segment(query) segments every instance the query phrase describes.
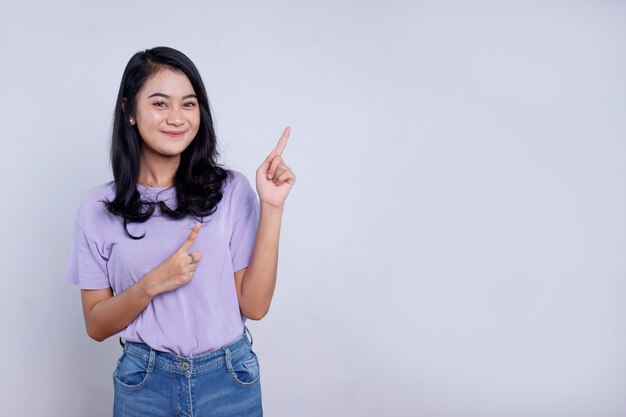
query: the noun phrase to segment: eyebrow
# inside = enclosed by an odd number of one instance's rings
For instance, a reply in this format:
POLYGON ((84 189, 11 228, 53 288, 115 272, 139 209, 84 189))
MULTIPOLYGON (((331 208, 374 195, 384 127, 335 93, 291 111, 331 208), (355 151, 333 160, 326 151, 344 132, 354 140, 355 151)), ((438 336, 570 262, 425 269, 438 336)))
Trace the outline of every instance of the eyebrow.
MULTIPOLYGON (((169 99, 172 97, 166 94, 157 92, 158 93, 154 93, 146 98, 148 98, 148 99, 156 96, 160 96, 169 99)), ((195 94, 189 94, 183 97, 182 98, 182 99, 193 98, 197 98, 195 94)))

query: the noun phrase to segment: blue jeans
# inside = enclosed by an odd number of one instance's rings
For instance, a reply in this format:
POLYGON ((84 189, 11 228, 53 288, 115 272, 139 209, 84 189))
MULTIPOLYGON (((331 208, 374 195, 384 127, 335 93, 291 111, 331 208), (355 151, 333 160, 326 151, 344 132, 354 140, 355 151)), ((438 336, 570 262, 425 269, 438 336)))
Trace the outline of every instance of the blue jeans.
POLYGON ((166 352, 157 351, 144 344, 126 341, 123 351, 113 375, 114 387, 113 417, 174 417, 178 416, 197 417, 224 417, 229 416, 262 417, 262 408, 259 363, 256 355, 251 348, 252 344, 244 333, 239 339, 217 351, 189 358, 166 352))

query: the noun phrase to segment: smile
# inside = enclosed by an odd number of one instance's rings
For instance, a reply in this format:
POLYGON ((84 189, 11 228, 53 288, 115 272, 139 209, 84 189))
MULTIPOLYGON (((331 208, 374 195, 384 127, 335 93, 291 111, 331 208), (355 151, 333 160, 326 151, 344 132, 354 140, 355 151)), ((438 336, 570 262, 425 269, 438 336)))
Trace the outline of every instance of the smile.
POLYGON ((176 132, 178 131, 163 131, 163 133, 171 137, 180 137, 184 135, 186 131, 176 132))

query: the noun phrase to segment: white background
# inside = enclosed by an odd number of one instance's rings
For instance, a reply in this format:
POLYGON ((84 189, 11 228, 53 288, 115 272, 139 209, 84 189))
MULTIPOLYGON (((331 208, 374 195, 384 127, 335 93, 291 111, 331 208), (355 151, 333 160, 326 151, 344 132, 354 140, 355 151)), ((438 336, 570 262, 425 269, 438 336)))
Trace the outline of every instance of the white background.
POLYGON ((85 333, 78 287, 63 284, 76 209, 88 189, 111 179, 108 151, 114 102, 124 67, 134 52, 163 44, 180 50, 194 60, 207 86, 224 163, 250 178, 288 124, 293 130, 284 158, 298 176, 283 215, 278 283, 270 313, 261 322, 249 322, 260 363, 266 416, 603 417, 626 415, 626 218, 626 47, 626 4, 619 1, 530 2, 402 1, 81 2, 66 1, 5 3, 0 17, 2 236, 0 414, 4 416, 98 417, 111 416, 113 389, 111 375, 121 351, 116 336, 98 344, 85 333))

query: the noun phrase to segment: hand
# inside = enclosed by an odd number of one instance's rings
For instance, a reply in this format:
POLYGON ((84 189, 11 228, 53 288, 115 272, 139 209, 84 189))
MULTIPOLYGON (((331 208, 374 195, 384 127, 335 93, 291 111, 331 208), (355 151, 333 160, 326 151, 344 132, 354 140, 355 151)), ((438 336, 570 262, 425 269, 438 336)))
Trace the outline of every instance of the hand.
POLYGON ((192 252, 195 262, 192 263, 192 259, 188 252, 189 249, 193 244, 202 224, 198 223, 194 227, 188 237, 179 248, 169 257, 146 275, 150 281, 149 287, 153 290, 151 291, 152 297, 164 292, 171 291, 187 283, 191 280, 201 258, 202 254, 198 251, 192 252))
POLYGON ((278 142, 277 146, 273 149, 265 160, 257 170, 256 175, 256 186, 260 201, 276 208, 282 208, 288 194, 295 183, 296 176, 293 172, 284 162, 282 155, 290 134, 291 128, 287 127, 284 131, 278 142))

